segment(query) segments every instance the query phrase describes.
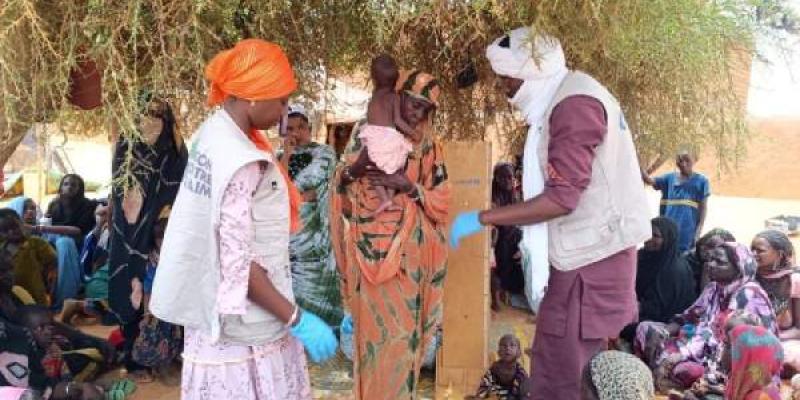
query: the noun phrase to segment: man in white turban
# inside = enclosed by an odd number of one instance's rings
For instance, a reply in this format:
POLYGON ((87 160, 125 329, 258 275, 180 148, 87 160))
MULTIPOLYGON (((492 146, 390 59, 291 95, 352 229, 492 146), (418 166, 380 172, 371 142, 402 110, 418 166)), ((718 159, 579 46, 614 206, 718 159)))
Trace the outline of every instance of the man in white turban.
POLYGON ((536 336, 533 345, 533 369, 530 399, 580 400, 581 394, 581 373, 590 358, 606 347, 607 338, 616 337, 620 330, 638 317, 635 290, 636 246, 651 236, 650 216, 633 141, 618 102, 601 84, 587 74, 567 69, 563 51, 557 39, 534 34, 529 28, 519 28, 496 40, 488 48, 486 54, 510 102, 521 112, 529 126, 523 161, 523 182, 524 202, 490 210, 466 212, 456 217, 451 232, 451 242, 456 246, 460 239, 478 231, 485 225, 518 225, 523 227, 522 249, 524 254, 527 292, 534 306, 540 293, 545 292, 538 311, 536 336))

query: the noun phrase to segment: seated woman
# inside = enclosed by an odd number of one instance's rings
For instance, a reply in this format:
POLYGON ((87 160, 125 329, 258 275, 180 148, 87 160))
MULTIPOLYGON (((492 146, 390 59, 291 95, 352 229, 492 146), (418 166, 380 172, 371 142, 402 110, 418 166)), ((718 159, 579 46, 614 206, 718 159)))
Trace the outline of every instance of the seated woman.
POLYGON ((736 238, 727 230, 720 228, 714 228, 698 239, 693 250, 690 251, 683 256, 690 267, 693 271, 696 285, 696 292, 700 294, 709 282, 708 272, 705 267, 709 252, 714 247, 709 245, 715 241, 728 242, 736 242, 736 238))
POLYGON ((97 202, 85 198, 85 184, 83 179, 77 174, 67 174, 62 179, 59 186, 59 195, 49 205, 46 214, 52 221, 52 225, 57 226, 69 226, 79 228, 80 234, 70 236, 74 239, 77 248, 82 248, 83 239, 95 226, 95 218, 94 214, 97 202))
POLYGON ((5 209, 0 209, 0 249, 4 250, 11 259, 14 266, 14 279, 16 283, 30 293, 37 304, 42 305, 50 305, 50 295, 57 281, 57 258, 55 250, 45 241, 37 237, 30 236, 24 233, 22 222, 13 210, 5 209))
POLYGON ((758 267, 757 280, 767 293, 776 314, 779 331, 779 337, 783 344, 785 365, 783 370, 784 376, 788 378, 800 371, 800 271, 793 265, 794 247, 788 236, 781 232, 773 230, 767 230, 756 235, 751 246, 758 267))
POLYGON ((673 388, 688 389, 699 379, 705 376, 710 384, 717 384, 721 375, 720 364, 725 333, 724 327, 729 316, 737 310, 746 311, 758 317, 760 324, 777 334, 775 315, 767 295, 755 280, 756 264, 747 247, 736 243, 724 243, 714 239, 707 264, 711 281, 695 303, 682 314, 677 316, 667 325, 655 322, 641 322, 637 329, 635 347, 653 369, 657 387, 663 391, 673 388))
POLYGON ((678 229, 676 224, 668 218, 660 217, 652 220, 653 233, 651 238, 638 253, 638 260, 636 282, 636 292, 639 303, 639 320, 644 321, 653 321, 667 323, 677 314, 681 313, 696 300, 695 286, 693 272, 684 258, 680 255, 678 239, 678 229))
POLYGON ((48 225, 37 225, 37 218, 39 214, 36 203, 30 198, 18 197, 9 204, 9 208, 15 211, 22 221, 27 232, 34 236, 40 237, 48 241, 56 250, 58 261, 58 281, 56 285, 53 301, 54 308, 61 308, 64 300, 77 297, 80 287, 82 276, 82 271, 79 264, 79 256, 76 244, 72 237, 80 234, 80 230, 72 226, 48 225))

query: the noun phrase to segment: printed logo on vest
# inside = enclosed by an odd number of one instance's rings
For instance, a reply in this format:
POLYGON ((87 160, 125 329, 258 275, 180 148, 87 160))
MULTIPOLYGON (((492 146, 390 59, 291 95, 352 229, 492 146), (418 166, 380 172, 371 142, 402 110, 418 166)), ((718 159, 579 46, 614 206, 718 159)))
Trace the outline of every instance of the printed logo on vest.
POLYGON ((197 195, 211 198, 211 168, 212 164, 210 159, 205 153, 201 152, 197 149, 197 143, 192 147, 187 165, 185 170, 183 183, 186 189, 197 195))

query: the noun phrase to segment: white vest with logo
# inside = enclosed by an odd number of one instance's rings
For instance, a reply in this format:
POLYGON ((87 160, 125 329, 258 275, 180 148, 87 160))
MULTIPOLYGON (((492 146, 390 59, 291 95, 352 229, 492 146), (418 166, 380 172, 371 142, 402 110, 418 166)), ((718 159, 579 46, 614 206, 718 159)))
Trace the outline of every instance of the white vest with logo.
POLYGON ((558 90, 546 115, 542 138, 538 147, 540 166, 547 177, 547 157, 550 138, 549 120, 553 110, 560 102, 570 96, 585 95, 596 99, 602 103, 607 117, 607 133, 603 142, 595 150, 590 184, 581 195, 576 209, 571 213, 548 222, 549 256, 551 266, 562 271, 570 271, 604 259, 621 251, 635 246, 649 239, 652 233, 651 218, 636 151, 622 111, 616 99, 600 83, 585 73, 575 71, 569 73, 558 90))
POLYGON ((153 286, 150 308, 153 314, 164 321, 201 330, 215 340, 247 345, 257 345, 281 338, 289 332, 284 324, 257 304, 249 303, 245 315, 220 315, 215 306, 221 278, 219 248, 220 208, 224 192, 236 171, 251 162, 259 162, 266 166, 261 182, 253 194, 252 223, 254 241, 251 245, 251 254, 242 256, 258 260, 279 292, 293 302, 288 246, 290 234, 288 189, 272 155, 257 148, 224 110, 219 109, 197 131, 181 186, 172 210, 162 246, 158 271, 153 286))

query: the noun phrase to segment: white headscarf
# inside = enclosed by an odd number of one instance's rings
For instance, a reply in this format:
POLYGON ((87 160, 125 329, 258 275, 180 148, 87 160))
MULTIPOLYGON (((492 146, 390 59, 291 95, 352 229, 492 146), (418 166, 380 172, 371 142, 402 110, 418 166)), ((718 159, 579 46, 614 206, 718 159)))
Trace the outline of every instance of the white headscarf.
MULTIPOLYGON (((495 73, 525 81, 510 102, 522 113, 529 127, 525 145, 523 161, 523 193, 525 201, 543 193, 545 178, 541 170, 537 149, 541 136, 545 114, 550 107, 557 90, 568 73, 564 53, 558 40, 552 37, 533 35, 529 27, 522 27, 512 31, 506 36, 497 39, 486 49, 486 55, 495 73)), ((526 278, 525 285, 525 292, 532 309, 537 312, 544 295, 549 275, 548 240, 546 223, 522 226, 523 238, 520 245, 523 255, 523 265, 526 278)))
POLYGON ((307 119, 308 119, 308 115, 305 108, 302 104, 298 104, 296 103, 288 106, 288 110, 287 114, 290 116, 297 115, 301 115, 307 119))

